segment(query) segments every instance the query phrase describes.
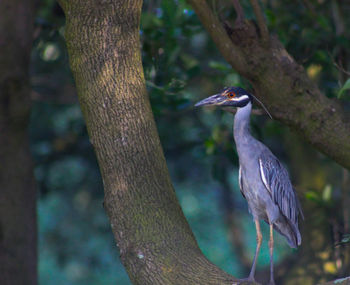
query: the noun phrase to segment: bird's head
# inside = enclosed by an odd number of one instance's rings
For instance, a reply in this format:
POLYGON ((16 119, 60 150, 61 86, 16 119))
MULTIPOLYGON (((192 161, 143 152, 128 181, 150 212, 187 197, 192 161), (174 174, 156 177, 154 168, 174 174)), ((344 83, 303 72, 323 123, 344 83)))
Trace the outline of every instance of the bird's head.
POLYGON ((231 106, 232 107, 243 107, 252 102, 253 98, 253 96, 248 92, 244 89, 240 87, 228 87, 223 89, 220 93, 213 95, 207 98, 202 100, 195 104, 196 107, 209 105, 227 107, 231 106))

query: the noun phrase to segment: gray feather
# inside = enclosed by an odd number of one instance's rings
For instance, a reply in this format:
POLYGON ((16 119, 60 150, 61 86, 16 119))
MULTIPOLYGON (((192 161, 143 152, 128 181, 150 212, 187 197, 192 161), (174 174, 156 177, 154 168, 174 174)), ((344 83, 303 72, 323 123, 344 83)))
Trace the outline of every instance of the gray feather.
MULTIPOLYGON (((259 159, 260 171, 263 182, 270 194, 274 202, 278 207, 283 215, 286 219, 287 226, 289 226, 296 237, 296 243, 298 246, 301 242, 300 234, 298 228, 298 215, 301 209, 295 192, 290 180, 287 170, 283 166, 274 155, 267 151, 262 153, 259 159)), ((281 226, 280 229, 282 231, 281 226)))

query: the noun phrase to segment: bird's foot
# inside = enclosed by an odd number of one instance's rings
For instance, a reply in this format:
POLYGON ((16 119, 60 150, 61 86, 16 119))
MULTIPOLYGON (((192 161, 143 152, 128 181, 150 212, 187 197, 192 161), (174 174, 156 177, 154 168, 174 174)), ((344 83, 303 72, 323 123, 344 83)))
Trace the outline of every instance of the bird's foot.
POLYGON ((270 285, 276 285, 276 284, 274 280, 275 279, 270 279, 269 283, 267 284, 270 285))

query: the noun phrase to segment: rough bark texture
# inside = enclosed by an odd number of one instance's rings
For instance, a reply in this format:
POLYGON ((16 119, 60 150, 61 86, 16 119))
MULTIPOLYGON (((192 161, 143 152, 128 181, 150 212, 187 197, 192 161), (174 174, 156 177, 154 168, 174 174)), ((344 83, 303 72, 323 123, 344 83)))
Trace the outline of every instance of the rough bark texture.
POLYGON ((239 21, 231 28, 229 24, 221 23, 204 0, 188 0, 204 26, 207 30, 223 56, 232 66, 239 73, 250 80, 258 97, 264 102, 274 117, 300 134, 310 143, 322 152, 346 168, 350 169, 350 117, 346 114, 337 100, 332 100, 323 95, 311 79, 310 80, 302 66, 296 63, 276 37, 268 37, 268 43, 260 38, 260 34, 255 25, 250 21, 239 21))
POLYGON ((29 150, 27 130, 30 112, 30 88, 28 72, 33 35, 33 30, 35 7, 35 1, 3 0, 0 4, 0 128, 0 261, 0 283, 9 285, 20 284, 37 284, 37 240, 36 217, 36 187, 33 174, 33 167, 29 150))
POLYGON ((77 88, 79 99, 89 134, 97 156, 104 184, 105 196, 105 207, 110 220, 115 239, 120 250, 121 259, 133 284, 232 284, 234 278, 213 265, 203 256, 185 219, 174 192, 163 154, 145 86, 140 50, 139 25, 142 1, 112 1, 82 0, 80 1, 59 1, 66 14, 66 39, 71 65, 77 88))

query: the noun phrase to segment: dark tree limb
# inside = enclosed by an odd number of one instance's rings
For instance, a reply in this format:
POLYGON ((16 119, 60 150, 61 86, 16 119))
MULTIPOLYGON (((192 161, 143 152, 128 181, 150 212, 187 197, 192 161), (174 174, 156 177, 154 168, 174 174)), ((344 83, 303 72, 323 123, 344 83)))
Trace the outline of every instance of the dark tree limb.
POLYGON ((239 1, 240 0, 232 0, 237 16, 235 23, 236 26, 238 26, 242 24, 243 24, 245 18, 243 9, 239 1))
POLYGON ((230 30, 225 30, 222 24, 213 13, 205 1, 195 0, 188 0, 225 59, 230 63, 233 68, 243 76, 250 80, 255 90, 256 95, 262 100, 274 117, 300 134, 310 143, 319 150, 346 168, 350 169, 350 124, 349 115, 346 114, 338 100, 328 98, 321 92, 313 81, 309 79, 303 67, 297 63, 288 53, 276 37, 270 37, 269 49, 264 47, 253 23, 245 21, 243 26, 235 26, 230 30))
POLYGON ((258 0, 250 0, 250 2, 253 8, 256 18, 261 36, 261 39, 264 46, 266 47, 268 46, 269 38, 269 34, 268 30, 264 17, 263 13, 259 5, 258 0))
POLYGON ((23 1, 19 0, 1 0, 0 5, 0 130, 0 257, 0 283, 5 285, 20 284, 37 285, 37 234, 36 211, 36 185, 33 173, 33 165, 29 147, 28 128, 31 106, 30 97, 31 89, 29 79, 29 65, 32 46, 34 21, 36 9, 34 0, 23 1))

